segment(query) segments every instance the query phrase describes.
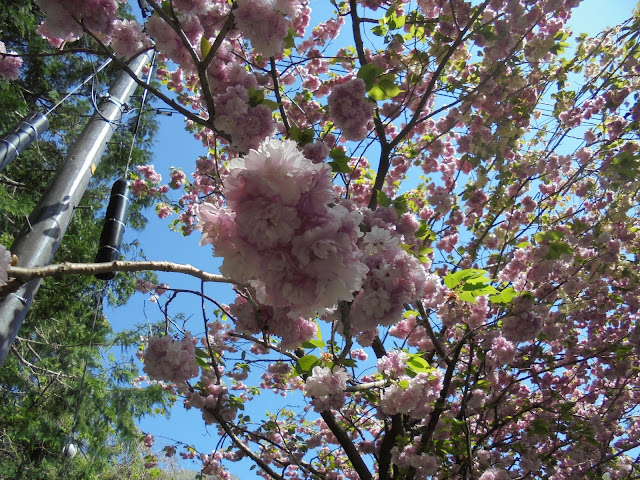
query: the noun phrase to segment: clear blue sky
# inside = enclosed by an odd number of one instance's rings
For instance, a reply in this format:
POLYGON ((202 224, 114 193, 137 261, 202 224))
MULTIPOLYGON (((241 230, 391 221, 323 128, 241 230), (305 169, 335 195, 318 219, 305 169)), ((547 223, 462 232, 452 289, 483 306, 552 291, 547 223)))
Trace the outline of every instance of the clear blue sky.
MULTIPOLYGON (((212 257, 211 246, 199 247, 199 236, 197 232, 187 238, 169 231, 167 225, 172 218, 165 220, 158 219, 154 211, 148 211, 149 223, 145 232, 127 232, 125 241, 138 240, 148 259, 153 260, 168 260, 180 263, 189 263, 205 270, 215 272, 220 262, 212 257)), ((169 167, 181 167, 189 175, 198 156, 206 153, 205 149, 185 131, 182 118, 177 114, 171 117, 159 117, 160 128, 155 147, 155 169, 168 180, 169 167)), ((164 436, 190 443, 200 451, 210 453, 218 442, 214 427, 206 428, 197 410, 186 411, 179 403, 169 419, 158 417, 147 418, 140 423, 141 429, 159 436, 164 436)), ((637 2, 631 0, 584 0, 582 6, 575 10, 570 25, 576 35, 582 32, 597 33, 607 26, 612 26, 627 18, 637 2)), ((147 301, 148 296, 137 294, 127 306, 107 313, 114 329, 119 330, 144 321, 143 307, 151 321, 158 321, 162 316, 155 305, 147 301)), ((174 315, 179 312, 195 317, 190 322, 194 332, 203 332, 199 301, 194 297, 189 298, 185 295, 172 303, 171 310, 174 315)), ((159 280, 175 287, 199 290, 199 281, 183 275, 158 273, 159 280)), ((225 303, 233 302, 233 293, 229 287, 208 285, 206 293, 225 303)), ((241 478, 258 478, 255 473, 244 469, 231 472, 241 478)), ((311 0, 312 9, 321 3, 327 5, 326 0, 311 0)), ((198 468, 192 464, 189 468, 198 468)))

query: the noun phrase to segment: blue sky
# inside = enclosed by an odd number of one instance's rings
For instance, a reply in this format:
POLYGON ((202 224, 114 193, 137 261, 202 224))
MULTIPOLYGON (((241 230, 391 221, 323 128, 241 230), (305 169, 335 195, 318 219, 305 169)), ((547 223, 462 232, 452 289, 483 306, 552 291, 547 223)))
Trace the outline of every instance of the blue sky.
MULTIPOLYGON (((168 260, 179 263, 188 263, 215 273, 220 262, 212 256, 211 246, 199 247, 199 236, 197 232, 188 237, 169 231, 168 225, 171 218, 161 221, 152 209, 148 213, 149 223, 145 232, 127 232, 125 241, 137 240, 149 260, 168 260)), ((155 169, 167 180, 170 167, 182 167, 187 175, 191 172, 198 156, 206 154, 204 147, 184 130, 184 121, 176 114, 171 117, 158 117, 160 127, 155 146, 155 169)), ((214 427, 205 427, 198 410, 186 411, 179 402, 170 417, 148 417, 139 424, 143 431, 183 441, 194 446, 201 452, 210 453, 218 441, 214 427)), ((586 32, 592 34, 598 32, 607 26, 612 26, 627 18, 637 3, 632 0, 587 0, 574 12, 570 25, 575 34, 586 32)), ((156 306, 148 301, 148 296, 137 294, 127 306, 106 313, 116 331, 145 321, 145 313, 152 322, 163 318, 156 306)), ((179 312, 195 317, 189 322, 195 334, 203 331, 199 300, 195 297, 183 295, 172 303, 171 311, 174 315, 179 312)), ((183 275, 158 273, 159 279, 173 287, 200 290, 199 281, 183 275)), ((208 285, 205 292, 224 303, 233 302, 234 294, 228 286, 208 285)), ((258 478, 255 473, 243 468, 232 472, 242 478, 258 478)), ((311 6, 328 5, 326 0, 311 0, 311 6)), ((261 412, 256 411, 254 416, 259 416, 261 412)))

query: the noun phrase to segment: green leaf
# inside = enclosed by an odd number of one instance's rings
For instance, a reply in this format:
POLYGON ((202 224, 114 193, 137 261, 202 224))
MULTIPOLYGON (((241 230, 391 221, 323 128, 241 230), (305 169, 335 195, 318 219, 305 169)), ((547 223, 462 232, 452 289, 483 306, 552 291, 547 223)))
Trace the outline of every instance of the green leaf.
POLYGON ((289 138, 297 142, 299 146, 303 146, 312 142, 314 137, 314 132, 313 128, 308 128, 303 130, 296 126, 292 126, 289 131, 289 138))
POLYGON ((197 347, 195 349, 195 353, 196 357, 209 358, 210 358, 210 355, 202 349, 197 347))
POLYGON ((361 79, 365 82, 366 88, 367 91, 371 89, 380 75, 384 72, 384 69, 373 64, 364 64, 358 72, 357 77, 361 79))
POLYGON ((383 37, 387 34, 388 30, 387 26, 382 25, 378 25, 374 27, 371 30, 374 35, 383 37))
POLYGON ((495 295, 490 295, 489 299, 492 303, 501 304, 506 304, 511 302, 516 295, 516 293, 513 287, 507 287, 495 295))
POLYGON ((399 29, 405 26, 406 18, 405 16, 396 17, 394 12, 394 16, 390 18, 388 22, 388 25, 391 30, 399 29))
POLYGON ((303 374, 306 374, 310 372, 314 366, 317 366, 320 362, 318 357, 314 355, 305 355, 298 360, 296 364, 296 372, 303 374))
POLYGON ((387 78, 383 78, 376 84, 367 92, 370 98, 377 101, 381 101, 390 99, 396 96, 403 91, 394 83, 393 79, 387 78))
POLYGON ((302 348, 309 349, 322 348, 326 345, 323 341, 314 339, 315 340, 312 340, 306 341, 302 343, 302 348))
POLYGON ((478 283, 466 283, 462 288, 458 295, 461 300, 466 301, 473 303, 476 303, 476 298, 480 296, 496 294, 498 292, 496 288, 491 285, 487 285, 482 282, 478 283))
POLYGON ((566 49, 566 47, 571 46, 566 42, 562 41, 553 45, 550 50, 550 53, 557 55, 563 53, 566 49))
POLYGON ((418 230, 416 231, 415 236, 416 238, 424 240, 433 240, 436 238, 436 234, 428 227, 427 227, 426 223, 421 223, 421 224, 418 230))
POLYGON ((377 204, 383 207, 387 207, 391 206, 391 201, 387 195, 386 195, 383 191, 379 190, 376 192, 377 204))
POLYGON ((171 4, 172 3, 168 0, 163 0, 161 4, 161 7, 164 12, 170 16, 173 15, 173 10, 171 4))
POLYGON ((415 354, 410 356, 409 360, 407 362, 407 368, 408 368, 416 373, 424 373, 431 372, 432 368, 427 361, 418 354, 415 354))
POLYGON ((394 199, 393 202, 393 206, 396 211, 398 214, 400 216, 406 212, 408 207, 408 202, 406 194, 402 194, 394 199))
POLYGON ((409 31, 407 40, 412 40, 410 39, 416 38, 421 41, 424 41, 426 37, 425 33, 425 29, 423 26, 419 26, 415 24, 412 24, 409 31))
MULTIPOLYGON (((484 276, 487 272, 481 269, 472 269, 468 269, 460 270, 454 273, 449 274, 444 277, 444 283, 447 287, 451 289, 455 289, 458 285, 462 285, 468 281, 468 280, 477 279, 484 276)), ((486 278, 486 283, 488 283, 490 279, 486 278)))
POLYGON ((637 179, 640 175, 640 156, 624 151, 614 157, 611 163, 613 169, 620 178, 624 181, 631 181, 637 179))
POLYGON ((547 435, 550 430, 548 425, 546 421, 540 418, 535 418, 531 423, 529 427, 529 432, 532 434, 543 435, 547 435))
POLYGON ((545 258, 551 260, 555 260, 559 259, 563 255, 570 255, 573 253, 573 249, 565 242, 554 242, 547 245, 548 252, 545 258))
POLYGON ((533 235, 533 239, 538 243, 542 243, 546 241, 557 241, 561 239, 565 236, 565 233, 560 231, 554 230, 553 230, 533 235))
POLYGON ((195 360, 196 364, 202 367, 209 367, 209 364, 205 358, 196 356, 195 360))
POLYGON ((347 164, 350 159, 342 149, 336 147, 331 150, 329 156, 333 161, 329 162, 333 172, 338 173, 351 173, 351 167, 347 164))
POLYGON ((284 40, 284 45, 286 49, 290 49, 295 47, 295 38, 296 34, 295 30, 291 27, 290 27, 287 35, 284 40))
POLYGON ((258 105, 262 104, 264 100, 264 90, 262 89, 256 89, 252 87, 249 90, 249 103, 251 107, 255 107, 258 105))
POLYGON ((201 59, 202 59, 206 58, 209 53, 211 49, 211 45, 208 39, 204 36, 203 37, 202 35, 200 44, 201 52, 201 59))
POLYGON ((265 105, 270 108, 271 111, 274 111, 278 109, 280 104, 272 100, 268 99, 264 99, 261 103, 263 105, 265 105))
POLYGON ((498 37, 495 33, 493 26, 489 24, 485 24, 482 28, 475 31, 475 32, 479 34, 485 38, 485 40, 492 41, 496 40, 498 37))

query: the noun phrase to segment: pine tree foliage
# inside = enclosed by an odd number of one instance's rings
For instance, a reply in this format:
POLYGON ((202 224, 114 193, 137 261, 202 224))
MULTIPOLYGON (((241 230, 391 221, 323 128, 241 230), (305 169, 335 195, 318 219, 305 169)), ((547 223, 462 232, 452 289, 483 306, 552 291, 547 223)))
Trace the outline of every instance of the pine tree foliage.
MULTIPOLYGON (((0 373, 0 478, 28 479, 63 478, 146 478, 143 458, 136 452, 141 435, 134 421, 144 415, 162 412, 172 399, 159 388, 141 390, 131 388, 131 380, 139 375, 133 357, 124 363, 109 352, 124 347, 138 337, 133 333, 115 335, 102 312, 103 297, 113 304, 123 304, 133 292, 132 278, 123 274, 106 288, 91 279, 81 278, 48 280, 43 283, 9 356, 0 373), (66 462, 60 452, 67 441, 73 441, 82 452, 71 462, 66 462), (128 465, 126 476, 118 472, 120 463, 128 465)), ((18 82, 0 82, 0 132, 5 132, 31 111, 46 112, 95 70, 100 64, 90 55, 69 56, 47 55, 47 44, 34 32, 43 15, 31 1, 7 0, 0 10, 0 39, 11 49, 26 50, 24 74, 18 82)), ((48 115, 50 127, 47 133, 0 174, 0 243, 9 246, 33 209, 91 114, 96 100, 118 73, 108 67, 48 115)), ((141 98, 138 91, 129 104, 130 113, 123 118, 80 206, 53 261, 93 261, 97 249, 104 212, 112 182, 124 173, 141 98)), ((156 123, 146 105, 132 155, 131 165, 148 162, 156 123)), ((129 228, 140 229, 146 222, 142 214, 143 200, 131 207, 129 228)))

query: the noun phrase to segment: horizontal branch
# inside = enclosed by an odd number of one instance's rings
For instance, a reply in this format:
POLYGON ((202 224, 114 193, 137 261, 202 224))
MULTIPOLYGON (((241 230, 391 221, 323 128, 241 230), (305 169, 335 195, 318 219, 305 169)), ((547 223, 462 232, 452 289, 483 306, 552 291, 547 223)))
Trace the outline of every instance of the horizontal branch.
POLYGON ((377 381, 372 381, 372 382, 356 384, 348 386, 346 389, 347 392, 355 392, 368 391, 375 388, 383 388, 388 386, 392 383, 388 380, 381 380, 377 381))
POLYGON ((30 268, 14 266, 9 268, 8 275, 24 282, 38 278, 45 278, 76 274, 81 275, 91 275, 110 272, 125 272, 158 271, 186 274, 197 278, 205 282, 227 283, 242 286, 246 285, 220 275, 207 272, 188 264, 181 264, 165 261, 115 261, 103 263, 72 263, 68 262, 52 265, 30 268))

